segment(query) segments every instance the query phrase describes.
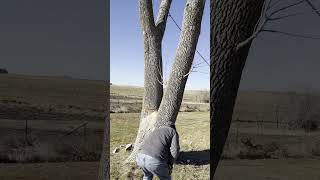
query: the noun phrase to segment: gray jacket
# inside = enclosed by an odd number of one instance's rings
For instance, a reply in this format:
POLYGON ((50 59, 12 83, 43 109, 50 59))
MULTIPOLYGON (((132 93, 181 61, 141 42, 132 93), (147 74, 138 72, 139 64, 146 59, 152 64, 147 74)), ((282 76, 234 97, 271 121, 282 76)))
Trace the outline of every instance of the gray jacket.
POLYGON ((176 161, 179 155, 180 148, 179 143, 179 136, 175 129, 172 128, 167 126, 163 126, 154 130, 144 141, 144 142, 140 147, 139 151, 140 153, 148 155, 157 159, 171 164, 174 161, 176 161))

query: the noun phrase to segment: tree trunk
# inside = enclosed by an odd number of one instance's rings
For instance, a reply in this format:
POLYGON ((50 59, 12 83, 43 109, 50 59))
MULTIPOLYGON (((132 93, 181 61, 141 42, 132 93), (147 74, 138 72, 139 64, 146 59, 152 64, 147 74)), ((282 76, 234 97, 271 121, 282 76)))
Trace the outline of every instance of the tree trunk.
POLYGON ((205 1, 201 0, 194 1, 188 0, 185 8, 183 22, 182 31, 180 35, 179 43, 175 57, 167 87, 161 104, 159 110, 157 120, 157 127, 168 124, 174 124, 176 120, 177 115, 179 111, 182 100, 187 79, 192 65, 197 44, 199 35, 200 35, 201 23, 205 1))
POLYGON ((204 0, 188 0, 187 3, 184 14, 184 20, 178 48, 175 58, 167 88, 164 96, 162 99, 163 91, 162 80, 158 78, 162 78, 162 68, 161 43, 163 36, 166 22, 169 11, 171 0, 163 0, 161 3, 156 25, 153 24, 152 4, 150 0, 140 0, 140 14, 142 27, 144 36, 145 60, 145 90, 139 128, 133 151, 126 161, 127 162, 133 162, 140 146, 145 138, 156 128, 162 125, 169 124, 174 124, 182 101, 184 89, 194 56, 197 42, 200 32, 201 22, 204 6, 204 0))
POLYGON ((210 82, 211 80, 210 97, 211 102, 210 106, 211 110, 210 114, 211 126, 211 146, 210 148, 212 152, 211 159, 211 165, 210 176, 213 178, 215 172, 223 150, 224 145, 226 141, 231 123, 234 106, 242 73, 243 68, 245 64, 251 43, 250 43, 238 50, 236 50, 237 44, 247 39, 254 32, 254 28, 261 14, 264 0, 211 0, 211 66, 210 64, 211 73, 210 82))
MULTIPOLYGON (((109 180, 109 171, 110 167, 109 162, 110 162, 109 157, 110 150, 109 143, 110 145, 109 138, 109 129, 110 125, 109 116, 107 115, 105 119, 105 124, 103 142, 102 144, 103 148, 101 154, 100 162, 99 167, 99 169, 98 180, 109 180)), ((109 110, 106 111, 109 112, 109 110)))
POLYGON ((162 39, 164 34, 165 26, 169 10, 171 4, 171 0, 163 0, 160 7, 158 18, 156 24, 154 22, 154 18, 151 0, 139 0, 140 10, 140 20, 142 28, 144 41, 144 70, 144 94, 141 114, 139 128, 133 151, 129 157, 127 158, 126 162, 130 162, 134 161, 137 153, 138 148, 149 131, 151 131, 155 121, 155 116, 157 112, 161 102, 163 94, 162 75, 162 57, 161 48, 162 39))

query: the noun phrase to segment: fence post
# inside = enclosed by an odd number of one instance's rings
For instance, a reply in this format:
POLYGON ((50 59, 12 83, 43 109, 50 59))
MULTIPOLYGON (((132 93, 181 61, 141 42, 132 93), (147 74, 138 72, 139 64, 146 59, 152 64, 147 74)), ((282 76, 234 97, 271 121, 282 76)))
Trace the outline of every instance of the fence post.
POLYGON ((84 124, 84 140, 86 143, 87 139, 87 131, 86 133, 87 128, 87 124, 84 124))
POLYGON ((274 118, 276 118, 277 130, 279 127, 279 106, 277 103, 275 113, 276 117, 274 118))
POLYGON ((263 129, 264 119, 263 121, 264 117, 263 115, 259 118, 261 118, 261 130, 262 134, 261 132, 262 136, 264 133, 264 127, 263 129))
POLYGON ((237 119, 237 123, 236 132, 236 144, 238 144, 239 130, 240 121, 238 117, 237 119))
POLYGON ((28 144, 28 121, 26 118, 25 123, 25 143, 28 144))
POLYGON ((260 128, 259 115, 256 115, 256 120, 257 130, 257 134, 260 134, 260 128))

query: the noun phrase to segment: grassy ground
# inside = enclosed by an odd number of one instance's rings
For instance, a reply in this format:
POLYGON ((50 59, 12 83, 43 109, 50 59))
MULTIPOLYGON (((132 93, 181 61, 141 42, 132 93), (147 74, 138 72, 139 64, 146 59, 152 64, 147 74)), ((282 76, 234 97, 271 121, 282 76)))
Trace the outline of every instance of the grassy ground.
POLYGON ((48 77, 14 75, 13 75, 0 75, 0 119, 37 119, 48 120, 52 119, 57 120, 67 120, 74 119, 72 120, 87 119, 101 119, 104 115, 107 102, 105 93, 107 85, 104 81, 96 81, 73 79, 68 78, 48 77))
POLYGON ((97 179, 98 167, 98 162, 67 162, 65 163, 41 163, 19 164, 0 164, 0 180, 93 180, 97 179))
POLYGON ((217 171, 215 178, 215 180, 320 180, 320 173, 318 168, 320 167, 320 161, 313 159, 301 159, 297 160, 295 159, 279 160, 267 160, 228 160, 222 161, 217 171))
MULTIPOLYGON (((199 91, 186 91, 180 111, 191 111, 189 112, 180 112, 177 121, 177 129, 180 135, 180 143, 183 153, 183 157, 181 163, 175 166, 172 175, 174 179, 209 179, 209 127, 209 106, 208 102, 204 103, 205 99, 209 92, 199 91), (185 162, 188 158, 189 163, 185 162)), ((139 87, 133 87, 112 85, 111 87, 110 106, 111 112, 120 112, 118 113, 112 113, 111 116, 110 139, 111 151, 121 146, 134 142, 137 133, 141 108, 142 104, 143 88, 139 87)), ((143 174, 136 166, 132 169, 122 164, 130 153, 122 150, 119 153, 111 154, 111 179, 126 179, 129 177, 137 179, 143 174)))
MULTIPOLYGON (((138 113, 141 112, 143 93, 144 89, 140 87, 125 86, 111 85, 110 88, 110 113, 130 113, 134 112, 138 113)), ((210 111, 209 104, 209 91, 194 91, 188 90, 185 91, 183 101, 181 106, 180 111, 185 112, 206 112, 210 111)))
MULTIPOLYGON (((111 85, 110 91, 111 97, 114 96, 116 96, 125 97, 126 99, 134 97, 142 99, 144 90, 142 87, 124 86, 115 85, 111 85)), ((208 95, 208 91, 202 90, 187 90, 184 92, 184 96, 183 100, 189 102, 199 102, 200 100, 200 96, 208 95)))
MULTIPOLYGON (((291 159, 293 160, 228 160, 222 161, 217 171, 215 178, 217 180, 271 180, 302 180, 306 179, 311 180, 319 180, 320 176, 318 168, 320 165, 320 160, 301 159, 299 160, 291 159)), ((23 180, 54 180, 58 179, 65 180, 81 180, 96 179, 96 175, 98 167, 98 162, 74 162, 72 163, 42 163, 20 164, 0 164, 0 180, 14 180, 18 179, 23 180)), ((190 177, 186 177, 183 179, 199 179, 199 177, 192 176, 190 177)), ((189 170, 186 167, 185 170, 189 170)))
MULTIPOLYGON (((222 161, 217 171, 215 178, 215 180, 306 180, 320 180, 320 175, 318 167, 320 167, 320 160, 301 159, 297 160, 296 159, 288 160, 272 160, 226 160, 222 161)), ((97 176, 98 162, 74 162, 72 163, 59 163, 15 164, 0 164, 0 180, 54 180, 90 180, 96 179, 97 176)), ((199 177, 190 176, 183 179, 199 179, 199 177)))
POLYGON ((62 77, 29 76, 8 74, 8 75, 0 75, 0 162, 36 162, 78 160, 83 156, 90 157, 91 160, 98 160, 101 149, 101 145, 103 133, 105 111, 107 102, 105 91, 107 84, 102 81, 97 81, 74 79, 62 77), (60 138, 85 122, 88 123, 86 128, 82 127, 70 135, 60 138), (28 126, 26 129, 26 122, 28 126))
MULTIPOLYGON (((38 179, 42 180, 65 179, 75 180, 96 179, 98 162, 90 162, 46 163, 51 156, 55 161, 78 160, 83 157, 91 157, 100 153, 103 128, 104 110, 107 102, 105 93, 106 83, 101 81, 78 80, 60 77, 43 77, 12 75, 0 75, 0 160, 8 153, 14 156, 37 162, 42 157, 45 163, 29 163, 25 164, 13 163, 0 164, 0 180, 19 179, 29 180, 38 179), (64 142, 56 140, 61 136, 84 122, 89 122, 87 128, 87 143, 84 143, 83 129, 65 138, 64 142), (29 134, 31 138, 36 137, 36 148, 32 149, 21 144, 24 140, 25 119, 29 120, 29 134), (26 156, 28 153, 35 157, 26 156), (9 152, 7 148, 12 148, 9 152)), ((305 99, 303 94, 291 93, 257 92, 240 92, 235 108, 234 119, 250 120, 254 123, 233 122, 224 154, 224 159, 221 163, 217 172, 216 180, 242 180, 270 179, 281 180, 320 179, 319 167, 320 147, 320 136, 319 131, 307 133, 300 129, 288 129, 288 122, 297 117, 297 112, 303 108, 305 99), (260 156, 254 160, 248 160, 250 154, 258 155, 255 151, 243 145, 242 140, 249 138, 254 145, 263 145, 262 151, 271 152, 274 159, 266 159, 260 156), (278 110, 279 127, 276 126, 276 106, 281 106, 278 110), (246 154, 242 158, 238 157, 242 153, 246 154), (257 121, 263 121, 260 125, 257 121)), ((192 161, 176 165, 173 172, 173 179, 209 179, 208 151, 209 147, 209 103, 200 103, 201 91, 186 91, 181 111, 194 111, 192 112, 180 112, 177 121, 177 127, 180 137, 184 158, 192 161)), ((138 128, 139 113, 111 113, 111 151, 116 147, 130 143, 134 141, 138 128)), ((115 111, 132 112, 139 112, 142 100, 143 89, 112 85, 111 90, 111 106, 115 111)), ((116 154, 111 154, 111 179, 126 179, 128 175, 136 178, 141 176, 141 171, 137 169, 126 169, 121 163, 130 153, 122 150, 116 154)), ((319 112, 319 103, 315 102, 317 98, 313 97, 312 108, 315 112, 319 112)))
MULTIPOLYGON (((183 162, 187 164, 179 164, 174 166, 173 174, 172 175, 173 179, 209 179, 209 151, 208 151, 210 143, 209 138, 209 130, 210 126, 209 121, 209 112, 185 112, 183 113, 179 113, 176 125, 180 138, 180 143, 184 161, 183 162), (186 161, 187 159, 191 161, 188 164, 186 161), (201 165, 194 165, 199 163, 201 165)), ((111 150, 112 150, 121 145, 125 145, 129 143, 133 143, 137 133, 140 113, 123 113, 121 114, 111 114, 111 130, 110 134, 111 150)), ((127 178, 128 168, 121 163, 129 156, 129 152, 122 150, 119 153, 111 154, 111 179, 123 179, 127 178)), ((135 168, 132 172, 131 176, 137 178, 143 174, 139 169, 135 168)))

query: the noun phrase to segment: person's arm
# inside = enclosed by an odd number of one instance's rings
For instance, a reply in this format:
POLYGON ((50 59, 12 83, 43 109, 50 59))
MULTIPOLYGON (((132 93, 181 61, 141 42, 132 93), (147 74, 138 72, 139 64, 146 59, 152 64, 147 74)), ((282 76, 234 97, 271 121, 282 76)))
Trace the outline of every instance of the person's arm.
POLYGON ((177 132, 175 132, 172 139, 171 144, 170 150, 171 156, 173 162, 172 163, 176 162, 177 158, 178 159, 180 151, 179 138, 179 136, 177 132))

